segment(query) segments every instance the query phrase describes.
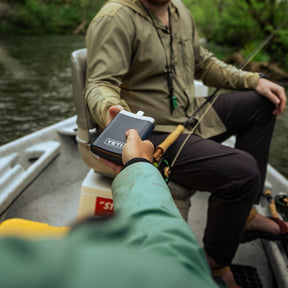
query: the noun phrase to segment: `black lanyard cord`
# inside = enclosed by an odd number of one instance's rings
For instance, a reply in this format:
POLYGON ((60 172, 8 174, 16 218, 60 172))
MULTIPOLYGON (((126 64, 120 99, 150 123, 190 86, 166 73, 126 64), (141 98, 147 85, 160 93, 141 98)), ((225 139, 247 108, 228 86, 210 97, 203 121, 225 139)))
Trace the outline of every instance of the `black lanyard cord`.
POLYGON ((143 5, 156 31, 158 37, 160 41, 162 47, 164 51, 166 64, 167 76, 168 93, 170 102, 170 113, 172 114, 174 109, 177 107, 177 99, 174 94, 173 77, 173 70, 175 70, 174 60, 173 41, 172 25, 170 8, 168 8, 169 21, 170 39, 170 63, 169 65, 168 58, 163 40, 155 23, 148 9, 143 5))

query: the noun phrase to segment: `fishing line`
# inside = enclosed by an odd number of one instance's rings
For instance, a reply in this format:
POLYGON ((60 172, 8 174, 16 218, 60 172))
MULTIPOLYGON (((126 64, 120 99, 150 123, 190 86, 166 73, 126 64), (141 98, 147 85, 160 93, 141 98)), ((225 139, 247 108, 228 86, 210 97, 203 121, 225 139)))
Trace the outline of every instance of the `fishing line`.
MULTIPOLYGON (((170 146, 177 140, 180 135, 184 131, 184 127, 191 123, 192 121, 199 112, 209 101, 210 103, 207 108, 201 116, 198 121, 193 128, 188 134, 181 145, 171 163, 171 166, 166 168, 166 175, 170 174, 170 170, 174 165, 185 145, 191 136, 195 131, 203 119, 205 117, 221 94, 216 94, 221 90, 218 87, 205 101, 193 114, 192 116, 188 118, 186 122, 182 125, 177 125, 179 126, 183 126, 183 128, 180 127, 182 132, 177 134, 177 138, 170 140, 169 146, 170 146)), ((272 40, 275 35, 275 33, 287 23, 288 19, 284 20, 279 26, 254 49, 250 54, 237 68, 241 70, 245 68, 250 61, 254 58, 256 54, 272 40)), ((169 136, 156 148, 154 155, 158 155, 153 158, 158 159, 163 157, 164 154, 169 147, 163 148, 163 144, 169 136), (158 154, 157 149, 159 149, 158 154), (161 155, 160 153, 159 151, 161 151, 161 155)), ((157 163, 160 160, 156 160, 157 163)))

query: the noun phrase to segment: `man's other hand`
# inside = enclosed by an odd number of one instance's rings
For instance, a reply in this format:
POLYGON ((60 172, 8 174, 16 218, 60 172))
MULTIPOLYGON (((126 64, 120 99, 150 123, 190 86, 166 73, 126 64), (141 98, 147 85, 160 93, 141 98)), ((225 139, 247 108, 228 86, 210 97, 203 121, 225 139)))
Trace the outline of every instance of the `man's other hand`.
POLYGON ((106 127, 118 113, 122 110, 124 110, 124 108, 120 105, 115 105, 110 107, 109 107, 107 119, 106 124, 106 127))
POLYGON ((258 93, 267 98, 273 103, 274 103, 276 107, 273 113, 275 116, 279 116, 284 110, 287 101, 285 93, 285 89, 281 86, 275 83, 265 79, 261 78, 258 83, 255 89, 258 93))

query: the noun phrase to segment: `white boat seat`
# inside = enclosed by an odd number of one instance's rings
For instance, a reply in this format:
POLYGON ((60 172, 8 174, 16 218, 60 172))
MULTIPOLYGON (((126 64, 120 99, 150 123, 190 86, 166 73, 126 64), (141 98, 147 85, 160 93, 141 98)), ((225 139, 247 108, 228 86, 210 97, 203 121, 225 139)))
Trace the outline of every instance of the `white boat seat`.
POLYGON ((85 163, 95 171, 106 176, 115 177, 115 172, 111 169, 102 163, 99 159, 90 149, 91 140, 97 128, 95 123, 92 120, 89 114, 85 98, 84 91, 86 79, 86 63, 87 49, 81 49, 73 52, 71 56, 72 74, 72 79, 73 95, 76 108, 77 120, 77 134, 76 138, 81 156, 85 163))
MULTIPOLYGON (((79 150, 82 157, 86 164, 96 172, 103 175, 111 177, 115 177, 115 172, 101 162, 97 156, 90 151, 90 145, 97 128, 95 123, 90 116, 89 113, 85 98, 84 91, 86 80, 86 72, 87 66, 86 61, 87 53, 87 49, 81 49, 73 52, 71 56, 73 92, 74 101, 76 106, 77 122, 77 141, 79 150)), ((194 191, 189 190, 184 187, 170 181, 169 186, 171 193, 180 212, 185 220, 187 220, 190 203, 190 198, 194 192, 194 191)), ((197 82, 195 86, 199 86, 198 93, 203 94, 207 93, 207 91, 201 83, 197 82)))

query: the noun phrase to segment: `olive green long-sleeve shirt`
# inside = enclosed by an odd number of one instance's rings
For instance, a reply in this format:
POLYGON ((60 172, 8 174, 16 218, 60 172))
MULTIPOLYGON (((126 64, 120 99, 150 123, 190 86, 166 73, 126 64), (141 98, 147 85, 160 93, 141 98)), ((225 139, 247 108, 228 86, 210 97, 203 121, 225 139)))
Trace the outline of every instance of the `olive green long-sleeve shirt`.
MULTIPOLYGON (((177 0, 172 0, 170 5, 173 46, 173 60, 174 68, 173 72, 174 94, 177 98, 178 106, 171 115, 170 110, 170 103, 168 94, 167 74, 166 65, 170 64, 170 32, 152 12, 148 14, 140 0, 113 0, 107 2, 91 22, 87 34, 87 78, 86 97, 90 113, 101 129, 104 128, 108 110, 111 105, 122 105, 126 110, 134 112, 141 110, 156 120, 156 131, 169 132, 173 131, 177 124, 183 124, 203 102, 203 98, 195 97, 194 79, 199 79, 209 86, 233 89, 251 89, 255 88, 259 79, 259 74, 241 71, 220 61, 200 45, 193 18, 181 1, 177 0), (153 23, 155 23, 164 45, 162 45, 153 23)), ((196 133, 204 137, 210 137, 224 132, 225 128, 215 111, 211 109, 199 126, 196 133)), ((196 118, 200 117, 203 111, 196 118)))

